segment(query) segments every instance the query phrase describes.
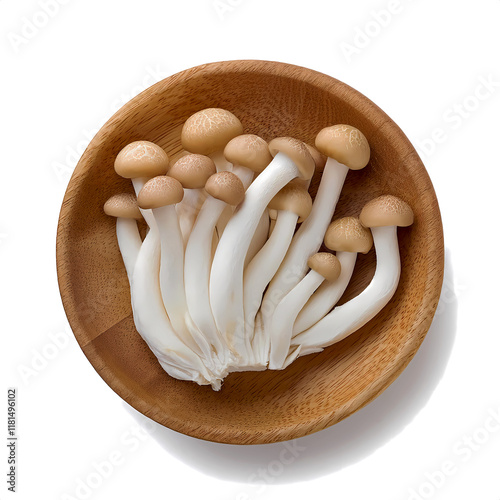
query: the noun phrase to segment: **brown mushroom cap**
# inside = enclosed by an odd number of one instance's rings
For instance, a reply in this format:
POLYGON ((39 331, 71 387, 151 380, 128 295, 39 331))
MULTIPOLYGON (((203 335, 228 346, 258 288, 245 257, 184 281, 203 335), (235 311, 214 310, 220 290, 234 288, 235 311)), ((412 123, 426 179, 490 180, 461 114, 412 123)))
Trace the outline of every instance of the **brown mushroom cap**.
POLYGON ((183 148, 190 152, 208 155, 219 151, 223 151, 227 143, 233 138, 243 133, 243 127, 240 121, 235 115, 228 111, 220 108, 207 108, 196 113, 189 117, 184 124, 181 134, 181 141, 183 148))
POLYGON ((327 281, 332 282, 338 279, 341 271, 341 265, 338 259, 334 254, 326 252, 320 252, 313 255, 309 258, 307 263, 310 268, 325 278, 327 281))
POLYGON ((314 173, 315 165, 313 158, 306 146, 302 141, 289 137, 280 137, 272 140, 269 144, 269 150, 273 157, 277 155, 280 152, 286 155, 297 167, 300 173, 299 179, 310 179, 314 173))
POLYGON ((226 171, 222 171, 211 176, 208 180, 205 186, 205 189, 209 195, 230 205, 235 206, 241 203, 245 196, 245 190, 243 185, 238 176, 231 172, 226 171))
POLYGON ((359 217, 361 222, 364 226, 369 228, 373 227, 392 226, 406 227, 411 225, 414 220, 414 215, 410 206, 398 197, 391 195, 382 195, 368 202, 363 208, 359 217))
POLYGON ((104 205, 104 210, 105 214, 114 217, 140 219, 142 218, 135 196, 129 193, 120 193, 109 198, 104 205))
POLYGON ((186 189, 200 189, 204 187, 209 177, 215 173, 216 173, 216 166, 212 159, 207 156, 198 154, 189 154, 181 158, 168 170, 168 175, 179 181, 186 189))
POLYGON ((370 148, 367 140, 361 131, 349 125, 339 124, 322 129, 316 137, 315 144, 318 150, 325 155, 338 161, 353 170, 358 170, 363 168, 367 165, 370 158, 370 148))
POLYGON ((129 178, 152 177, 165 174, 169 166, 169 159, 167 154, 160 146, 148 141, 135 141, 124 147, 119 153, 115 160, 114 167, 117 174, 125 178, 129 178))
POLYGON ((244 134, 231 139, 227 144, 224 150, 224 155, 227 161, 235 165, 245 167, 259 174, 272 160, 267 142, 259 136, 251 134, 244 134))
POLYGON ((139 207, 145 209, 153 209, 178 203, 183 199, 184 191, 180 182, 173 178, 168 176, 157 176, 147 181, 139 193, 137 200, 139 207))
POLYGON ((354 217, 345 217, 336 220, 329 225, 325 235, 324 242, 327 248, 336 251, 360 253, 368 253, 373 244, 373 238, 371 233, 367 228, 363 226, 358 218, 354 217))
POLYGON ((312 156, 315 163, 315 170, 319 172, 323 172, 327 159, 327 157, 321 153, 314 147, 306 143, 305 144, 311 155, 312 156))
POLYGON ((293 212, 299 216, 298 222, 301 222, 309 216, 312 208, 312 200, 310 195, 306 189, 298 182, 291 181, 280 190, 271 201, 268 206, 270 210, 283 210, 293 212))

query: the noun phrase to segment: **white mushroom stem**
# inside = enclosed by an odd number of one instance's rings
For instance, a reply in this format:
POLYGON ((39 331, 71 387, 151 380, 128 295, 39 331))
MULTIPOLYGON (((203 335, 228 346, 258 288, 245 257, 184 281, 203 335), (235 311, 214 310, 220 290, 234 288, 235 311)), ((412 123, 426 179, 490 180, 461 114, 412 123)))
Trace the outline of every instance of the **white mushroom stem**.
POLYGON ((227 205, 222 201, 208 196, 199 213, 187 244, 185 256, 184 271, 186 300, 188 309, 192 319, 196 325, 215 349, 222 363, 226 361, 226 346, 217 329, 210 306, 209 291, 210 268, 212 260, 212 248, 215 225, 221 213, 227 205))
POLYGON ((238 165, 233 165, 232 170, 233 173, 238 176, 241 181, 246 191, 254 179, 255 173, 251 169, 238 165))
POLYGON ((253 182, 247 190, 245 199, 233 215, 221 237, 213 261, 210 280, 210 301, 217 327, 233 350, 245 357, 251 349, 249 339, 245 336, 243 304, 243 270, 245 257, 262 214, 271 200, 282 187, 299 175, 299 171, 295 164, 284 153, 278 153, 269 165, 253 182))
POLYGON ((220 239, 229 221, 233 214, 233 207, 228 206, 227 205, 223 211, 222 211, 216 224, 216 230, 218 238, 220 239))
POLYGON ((377 259, 376 270, 372 280, 366 289, 357 296, 344 304, 337 307, 312 327, 292 338, 292 346, 301 345, 300 356, 315 352, 320 352, 326 347, 343 339, 360 328, 373 318, 390 300, 396 291, 399 281, 401 267, 396 226, 386 226, 371 228, 377 259))
POLYGON ((310 256, 317 252, 321 245, 328 226, 333 216, 349 168, 332 158, 328 158, 312 208, 310 215, 302 224, 295 235, 285 258, 280 268, 271 282, 263 301, 263 317, 265 329, 270 328, 272 315, 278 302, 304 277, 307 271, 307 261, 310 256))
POLYGON ((276 223, 277 214, 277 210, 273 209, 269 209, 268 212, 269 212, 270 222, 268 234, 268 238, 271 237, 273 231, 276 223))
MULTIPOLYGON (((256 355, 256 360, 253 365, 257 367, 267 365, 269 358, 269 345, 266 341, 262 317, 262 313, 259 311, 255 319, 255 334, 252 346, 256 355)), ((293 362, 299 355, 301 346, 297 346, 290 350, 283 365, 283 369, 293 362)))
POLYGON ((353 252, 344 252, 340 251, 335 254, 341 263, 341 272, 339 277, 336 281, 332 282, 325 281, 311 297, 299 313, 293 327, 293 335, 295 336, 311 327, 324 317, 338 302, 344 293, 351 279, 357 258, 357 253, 353 252))
POLYGON ((286 358, 282 368, 283 369, 287 368, 289 365, 299 357, 301 349, 301 348, 300 344, 299 346, 295 346, 291 348, 286 358))
POLYGON ((224 156, 223 151, 218 151, 207 155, 213 160, 216 166, 217 172, 226 171, 232 171, 232 164, 226 160, 224 156))
POLYGON ((203 188, 208 178, 217 171, 213 160, 204 155, 196 154, 188 154, 183 156, 170 167, 167 174, 180 182, 183 188, 183 197, 181 201, 176 204, 176 209, 185 247, 193 227, 198 213, 206 197, 206 193, 203 188))
POLYGON ((160 286, 161 294, 166 311, 174 329, 177 333, 193 351, 205 356, 208 362, 212 357, 210 346, 199 330, 192 323, 188 310, 184 285, 184 247, 175 205, 168 205, 163 207, 153 209, 153 213, 158 226, 161 245, 160 286))
MULTIPOLYGON (((271 210, 270 208, 269 212, 270 222, 268 232, 268 237, 270 237, 274 229, 276 222, 277 214, 278 210, 271 210)), ((302 184, 305 189, 308 190, 310 186, 312 180, 312 176, 310 179, 297 179, 293 182, 296 182, 302 184)))
MULTIPOLYGON (((270 221, 268 212, 266 209, 262 215, 254 234, 245 258, 244 267, 246 267, 251 260, 263 246, 268 238, 270 221)), ((217 235, 220 238, 229 220, 232 216, 235 207, 228 206, 223 211, 216 225, 217 235)))
POLYGON ((219 238, 216 231, 214 231, 211 244, 211 249, 210 264, 213 260, 213 256, 214 257, 217 246, 218 246, 219 238))
POLYGON ((116 221, 116 232, 119 249, 125 266, 129 281, 131 282, 138 255, 141 248, 142 242, 138 228, 137 221, 134 219, 122 217, 118 217, 116 221))
POLYGON ((202 189, 184 189, 184 196, 180 203, 176 204, 176 208, 184 244, 186 246, 188 240, 196 220, 198 213, 206 198, 206 192, 202 189))
MULTIPOLYGON (((226 145, 224 149, 224 155, 227 161, 231 162, 233 166, 232 171, 241 181, 246 192, 254 178, 271 163, 272 157, 267 142, 260 137, 252 134, 241 134, 231 139, 226 145)), ((249 260, 262 246, 267 238, 267 233, 264 235, 264 230, 268 231, 269 219, 263 215, 259 223, 246 258, 245 265, 249 260)), ((224 212, 224 216, 218 225, 218 231, 221 235, 229 219, 228 212, 224 212)))
MULTIPOLYGON (((150 209, 143 209, 139 208, 139 209, 149 228, 153 228, 157 226, 156 225, 154 217, 150 209)), ((132 183, 136 196, 138 196, 144 185, 150 178, 144 177, 138 178, 131 178, 132 183)))
POLYGON ((277 306, 272 319, 271 328, 271 338, 269 358, 269 368, 277 370, 282 369, 289 352, 292 335, 293 325, 298 313, 302 308, 314 292, 321 284, 325 280, 322 275, 311 269, 307 275, 283 298, 277 306))
POLYGON ((270 221, 269 214, 267 208, 263 213, 260 219, 257 227, 247 252, 244 263, 244 268, 246 268, 249 263, 262 248, 266 242, 268 238, 270 221))
MULTIPOLYGON (((290 211, 280 210, 277 216, 275 228, 270 237, 262 248, 251 261, 245 270, 244 275, 244 306, 246 335, 253 336, 256 315, 261 305, 263 293, 282 262, 294 233, 298 218, 298 215, 290 211)), ((256 339, 254 343, 259 344, 266 341, 265 339, 256 339)))
MULTIPOLYGON (((245 167, 237 165, 232 166, 228 162, 229 166, 226 170, 232 171, 242 182, 243 186, 246 191, 252 182, 255 175, 253 171, 245 167)), ((217 232, 219 239, 232 216, 233 212, 234 214, 235 207, 229 205, 226 206, 221 214, 216 226, 217 228, 217 232)), ((224 155, 222 156, 226 162, 224 155)), ((220 172, 219 168, 216 169, 220 172)), ((218 164, 214 160, 214 163, 218 164)))
POLYGON ((259 310, 255 316, 254 325, 254 331, 252 343, 252 347, 254 355, 254 360, 255 364, 267 365, 268 355, 269 349, 265 340, 263 324, 261 311, 259 310), (266 360, 262 363, 261 360, 266 360))
POLYGON ((220 380, 216 380, 207 369, 199 356, 192 351, 184 342, 180 340, 174 331, 164 308, 160 290, 159 276, 160 266, 160 243, 157 231, 150 231, 146 237, 139 253, 133 275, 131 287, 131 298, 134 320, 137 330, 158 359, 163 369, 172 376, 184 380, 192 380, 203 386, 210 383, 217 391, 220 387, 220 380))

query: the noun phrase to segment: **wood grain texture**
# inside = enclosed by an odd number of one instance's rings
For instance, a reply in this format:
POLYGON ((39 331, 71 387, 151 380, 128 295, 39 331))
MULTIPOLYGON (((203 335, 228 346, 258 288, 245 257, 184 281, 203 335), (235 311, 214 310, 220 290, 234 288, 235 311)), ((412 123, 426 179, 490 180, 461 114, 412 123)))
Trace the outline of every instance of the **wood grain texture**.
MULTIPOLYGON (((422 162, 406 137, 393 121, 366 97, 334 78, 303 68, 280 63, 261 61, 232 61, 204 65, 173 75, 148 89, 121 108, 100 130, 83 155, 70 181, 61 210, 57 240, 57 263, 59 284, 64 306, 74 334, 88 359, 111 388, 136 409, 156 421, 175 430, 198 438, 226 443, 247 444, 267 443, 300 437, 339 422, 374 399, 396 379, 417 351, 429 328, 438 302, 443 278, 444 252, 441 217, 433 187, 422 162), (233 373, 226 379, 220 392, 170 378, 161 368, 136 331, 132 319, 128 283, 117 245, 114 220, 103 213, 102 207, 109 195, 132 190, 130 182, 117 176, 113 168, 114 156, 129 142, 142 139, 152 141, 162 146, 174 160, 181 156, 180 130, 184 121, 193 113, 207 107, 223 107, 240 117, 246 132, 257 134, 268 140, 285 134, 312 143, 320 129, 331 124, 346 123, 359 128, 369 140, 372 150, 371 162, 366 169, 349 172, 335 216, 358 215, 364 203, 380 194, 393 194, 406 200, 415 212, 415 225, 399 231, 402 271, 399 287, 391 302, 367 325, 341 342, 319 353, 300 358, 283 372, 233 373)), ((353 279, 341 301, 354 297, 368 284, 374 272, 375 256, 372 252, 359 258, 353 279)), ((316 175, 311 185, 311 195, 315 194, 320 176, 316 175)))

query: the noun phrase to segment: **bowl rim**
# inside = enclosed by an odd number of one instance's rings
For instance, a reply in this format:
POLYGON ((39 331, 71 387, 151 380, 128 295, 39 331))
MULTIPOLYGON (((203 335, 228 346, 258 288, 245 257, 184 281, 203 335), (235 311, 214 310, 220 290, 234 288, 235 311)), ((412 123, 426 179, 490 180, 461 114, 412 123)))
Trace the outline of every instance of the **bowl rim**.
POLYGON ((364 407, 376 398, 396 380, 417 352, 429 329, 437 307, 444 275, 444 244, 442 222, 438 203, 432 183, 425 167, 412 144, 396 123, 380 108, 368 98, 348 85, 333 77, 308 68, 281 62, 248 59, 250 60, 232 60, 208 63, 183 70, 156 83, 133 98, 113 114, 92 139, 79 161, 69 181, 62 204, 58 222, 56 242, 56 263, 58 282, 63 306, 71 328, 85 356, 108 386, 127 403, 152 420, 175 431, 204 440, 229 444, 264 444, 294 439, 319 431, 339 422, 364 407), (249 71, 301 80, 324 91, 325 87, 337 86, 343 90, 338 98, 353 106, 354 100, 362 101, 364 107, 385 118, 378 129, 388 127, 397 137, 397 142, 407 147, 411 154, 415 154, 415 161, 419 162, 425 175, 426 186, 433 198, 436 222, 433 226, 435 240, 436 272, 427 277, 426 286, 431 293, 425 294, 418 310, 427 311, 420 316, 421 320, 414 330, 414 334, 392 361, 384 376, 377 379, 376 387, 371 386, 369 394, 356 394, 348 404, 344 405, 345 410, 334 415, 326 414, 304 422, 254 431, 225 428, 217 433, 207 425, 194 425, 157 411, 141 396, 127 388, 106 364, 92 344, 82 340, 86 338, 84 326, 75 312, 75 302, 66 288, 69 266, 64 257, 67 251, 69 239, 67 235, 70 230, 70 218, 65 216, 75 204, 73 193, 80 177, 84 177, 86 167, 93 154, 106 140, 106 131, 121 121, 120 116, 139 106, 153 94, 159 91, 164 92, 180 78, 193 76, 201 72, 206 76, 223 72, 245 72, 249 71))

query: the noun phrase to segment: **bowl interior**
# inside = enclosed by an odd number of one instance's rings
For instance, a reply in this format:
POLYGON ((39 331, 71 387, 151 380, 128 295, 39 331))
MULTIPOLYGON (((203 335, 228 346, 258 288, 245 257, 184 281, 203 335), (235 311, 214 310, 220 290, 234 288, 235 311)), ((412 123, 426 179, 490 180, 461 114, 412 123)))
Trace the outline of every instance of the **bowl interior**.
MULTIPOLYGON (((82 157, 69 184, 60 215, 57 245, 58 276, 65 310, 79 344, 99 374, 123 399, 147 416, 173 429, 199 438, 228 443, 265 443, 299 437, 334 424, 365 405, 383 391, 401 372, 419 347, 429 327, 438 301, 443 275, 443 241, 440 214, 432 184, 417 154, 405 136, 388 116, 364 96, 337 80, 304 68, 265 61, 232 61, 201 66, 174 75, 148 89, 119 110, 97 134, 82 157), (180 129, 190 114, 207 107, 223 107, 240 117, 246 132, 258 134, 267 140, 284 135, 293 136, 311 144, 320 128, 336 123, 347 123, 359 128, 369 140, 372 152, 370 163, 366 169, 349 172, 335 216, 358 215, 364 203, 381 194, 394 194, 406 200, 415 211, 415 224, 410 228, 398 230, 403 271, 399 287, 391 302, 367 325, 341 342, 319 353, 300 358, 286 370, 230 374, 220 392, 170 378, 161 368, 135 329, 131 313, 129 286, 116 242, 115 221, 104 214, 102 208, 107 198, 115 193, 132 190, 130 182, 117 176, 113 168, 114 157, 128 142, 143 139, 160 144, 174 160, 183 153, 180 143, 180 129)), ((342 301, 357 295, 369 282, 374 272, 375 256, 373 251, 358 260, 353 278, 342 301)), ((315 194, 319 180, 319 174, 313 180, 310 191, 315 194)))

